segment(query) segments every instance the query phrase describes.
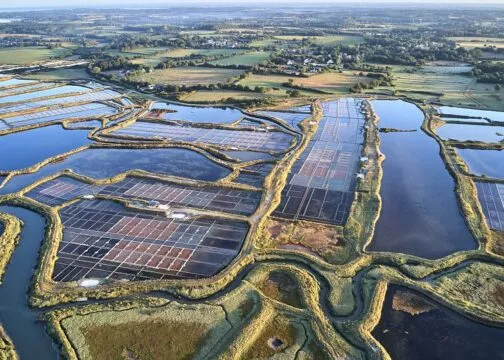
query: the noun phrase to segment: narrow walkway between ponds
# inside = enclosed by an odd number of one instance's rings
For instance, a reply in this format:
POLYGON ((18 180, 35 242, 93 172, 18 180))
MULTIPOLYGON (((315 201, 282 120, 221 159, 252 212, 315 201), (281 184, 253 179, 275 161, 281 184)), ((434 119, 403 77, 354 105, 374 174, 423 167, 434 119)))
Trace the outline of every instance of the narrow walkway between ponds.
MULTIPOLYGON (((21 360, 28 359, 46 360, 59 358, 59 351, 57 346, 48 335, 43 322, 37 322, 37 317, 46 311, 88 304, 105 303, 112 301, 131 299, 146 296, 153 296, 160 297, 185 304, 194 304, 216 300, 239 286, 244 278, 256 267, 265 264, 289 264, 307 271, 315 277, 320 286, 319 303, 327 318, 331 320, 340 335, 364 354, 368 348, 363 339, 358 340, 351 337, 345 328, 344 323, 353 322, 359 319, 363 314, 365 307, 362 291, 362 280, 369 270, 378 265, 389 266, 387 261, 378 261, 374 264, 362 268, 353 278, 353 290, 355 306, 352 312, 344 316, 338 316, 333 313, 329 300, 330 294, 330 285, 326 278, 310 265, 301 260, 268 260, 255 262, 239 270, 234 279, 222 289, 207 297, 196 300, 170 294, 166 292, 156 291, 145 293, 140 293, 112 299, 92 300, 82 303, 69 303, 42 309, 33 309, 28 306, 27 292, 34 268, 38 260, 38 252, 45 237, 45 219, 37 213, 23 208, 10 206, 0 206, 0 212, 7 213, 12 215, 23 221, 24 225, 19 243, 12 256, 0 289, 0 322, 4 327, 17 349, 21 360)), ((438 276, 444 275, 455 269, 459 269, 477 260, 484 261, 492 261, 488 259, 481 259, 476 254, 475 259, 466 259, 455 265, 419 280, 426 281, 438 276)))

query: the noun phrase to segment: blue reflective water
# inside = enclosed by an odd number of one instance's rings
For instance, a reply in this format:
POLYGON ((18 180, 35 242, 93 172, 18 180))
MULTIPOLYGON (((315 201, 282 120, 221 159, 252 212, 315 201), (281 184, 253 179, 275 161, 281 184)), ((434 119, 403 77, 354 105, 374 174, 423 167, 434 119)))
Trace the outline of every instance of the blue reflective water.
POLYGON ((470 172, 476 175, 484 175, 490 177, 504 179, 504 150, 491 150, 469 149, 457 149, 457 152, 468 166, 470 172))
POLYGON ((415 132, 380 133, 380 148, 385 157, 383 168, 383 176, 380 193, 382 198, 382 210, 376 226, 374 237, 367 249, 373 251, 383 251, 404 253, 431 259, 440 258, 460 250, 475 249, 477 245, 466 224, 459 208, 455 192, 455 182, 447 170, 439 154, 439 144, 420 129, 425 115, 415 105, 402 101, 379 100, 371 102, 380 119, 380 124, 385 123, 387 128, 394 124, 402 124, 406 128, 419 130, 415 132))
POLYGON ((67 152, 71 150, 85 145, 91 142, 87 137, 88 130, 65 130, 59 125, 51 126, 0 136, 0 171, 7 171, 27 168, 50 157, 67 152))
POLYGON ((436 132, 442 139, 446 140, 469 141, 476 141, 493 143, 494 142, 504 142, 504 127, 498 126, 471 125, 459 124, 445 124, 437 129, 436 132))
POLYGON ((440 106, 442 107, 438 107, 438 112, 441 114, 447 114, 459 116, 468 116, 478 118, 486 118, 492 121, 497 121, 504 122, 504 112, 492 111, 476 109, 463 108, 444 106, 440 106))
POLYGON ((153 149, 128 149, 106 148, 92 148, 70 155, 62 161, 46 165, 35 173, 15 176, 0 190, 0 194, 18 191, 38 180, 66 169, 71 169, 76 173, 98 179, 108 178, 130 170, 142 170, 153 173, 183 177, 200 180, 215 181, 229 174, 230 170, 210 160, 203 155, 190 150, 175 148, 153 149))
POLYGON ((45 234, 45 219, 37 213, 22 208, 7 206, 0 206, 0 212, 10 214, 23 221, 23 225, 21 237, 8 265, 0 290, 0 322, 12 340, 21 359, 58 359, 58 352, 51 339, 46 332, 43 322, 36 321, 39 313, 30 309, 27 303, 27 294, 33 272, 38 260, 38 253, 45 234))
POLYGON ((151 109, 160 109, 174 111, 176 112, 164 112, 161 118, 168 120, 183 120, 191 122, 206 123, 231 123, 240 119, 243 115, 239 110, 227 107, 201 107, 185 106, 168 103, 155 103, 151 109))

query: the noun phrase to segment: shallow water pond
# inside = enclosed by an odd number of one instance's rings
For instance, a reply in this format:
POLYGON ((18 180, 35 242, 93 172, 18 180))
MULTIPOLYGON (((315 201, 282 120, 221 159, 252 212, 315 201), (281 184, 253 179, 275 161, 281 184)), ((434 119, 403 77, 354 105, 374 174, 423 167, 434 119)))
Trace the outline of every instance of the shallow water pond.
POLYGON ((469 125, 461 124, 445 124, 436 130, 437 134, 444 140, 471 141, 491 142, 489 143, 504 141, 504 127, 498 126, 469 125))
POLYGON ((225 151, 224 153, 229 156, 239 160, 242 161, 264 160, 268 160, 276 158, 275 157, 267 153, 258 152, 250 151, 225 151))
POLYGON ((0 87, 6 87, 10 86, 28 84, 36 82, 32 80, 29 80, 13 78, 8 80, 0 81, 0 87))
POLYGON ((152 110, 158 109, 174 111, 175 112, 163 112, 160 118, 167 120, 181 120, 202 123, 231 123, 243 117, 242 111, 227 107, 199 107, 185 106, 168 103, 158 103, 153 104, 152 110))
POLYGON ((73 131, 65 130, 59 125, 51 126, 0 136, 0 171, 8 171, 27 168, 53 156, 67 152, 71 150, 85 145, 91 142, 87 137, 88 130, 75 130, 73 131))
POLYGON ((19 175, 10 180, 4 188, 0 189, 0 193, 15 192, 42 178, 66 169, 70 169, 76 173, 98 179, 108 178, 127 171, 136 169, 159 174, 183 177, 200 180, 215 181, 229 174, 230 170, 210 160, 203 155, 190 150, 174 148, 158 149, 142 149, 92 148, 71 155, 62 161, 46 165, 34 174, 19 175))
POLYGON ((485 110, 464 108, 445 106, 441 106, 437 108, 440 115, 447 114, 459 116, 468 116, 478 118, 485 118, 491 121, 497 121, 504 122, 504 112, 492 111, 485 110))
POLYGON ((466 149, 457 149, 456 151, 468 166, 471 173, 475 175, 484 175, 490 177, 504 179, 504 151, 494 150, 466 149))
POLYGON ((66 126, 71 129, 84 128, 90 128, 88 129, 97 128, 101 128, 102 124, 103 123, 99 120, 90 120, 86 121, 81 121, 70 123, 66 126))
POLYGON ((20 102, 27 101, 38 98, 45 97, 53 96, 71 93, 77 93, 87 91, 90 89, 84 87, 76 86, 66 85, 63 86, 45 90, 33 92, 25 93, 17 95, 4 97, 0 98, 0 103, 20 102))
POLYGON ((13 128, 49 122, 54 122, 60 120, 78 118, 101 117, 114 114, 118 111, 110 106, 99 103, 90 103, 86 104, 51 110, 47 110, 34 113, 21 115, 5 118, 3 118, 3 122, 1 124, 8 128, 13 128))
POLYGON ((379 117, 379 128, 387 128, 403 130, 409 130, 418 129, 421 125, 424 119, 424 115, 414 104, 399 100, 379 100, 375 101, 372 101, 372 105, 375 112, 379 117))
POLYGON ((470 320, 457 313, 430 300, 425 296, 405 288, 393 285, 389 285, 382 311, 382 315, 379 323, 371 334, 385 347, 392 359, 424 360, 429 359, 469 359, 473 360, 504 359, 504 354, 501 341, 504 337, 504 328, 490 327, 470 320), (412 315, 404 310, 394 310, 394 295, 397 301, 399 296, 415 296, 415 303, 426 311, 416 315, 412 315))
POLYGON ((388 125, 398 123, 397 116, 409 127, 419 129, 415 132, 380 133, 381 143, 380 148, 385 157, 383 164, 383 176, 380 194, 382 198, 382 210, 376 226, 374 238, 367 249, 373 251, 384 251, 405 253, 426 258, 439 258, 460 250, 475 249, 477 245, 465 223, 457 202, 455 191, 455 182, 448 172, 439 154, 439 146, 435 140, 420 130, 424 115, 416 106, 402 101, 373 101, 373 106, 382 121, 388 125))

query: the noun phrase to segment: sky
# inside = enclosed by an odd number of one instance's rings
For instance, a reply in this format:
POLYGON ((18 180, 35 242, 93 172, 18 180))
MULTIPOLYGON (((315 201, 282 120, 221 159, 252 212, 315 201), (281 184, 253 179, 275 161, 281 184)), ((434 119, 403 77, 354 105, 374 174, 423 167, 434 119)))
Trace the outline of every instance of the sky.
POLYGON ((208 0, 204 1, 200 0, 149 0, 145 1, 139 0, 74 0, 70 1, 66 0, 0 0, 0 8, 10 8, 31 7, 35 8, 60 6, 63 7, 86 7, 93 6, 100 7, 109 6, 124 7, 142 4, 155 5, 170 5, 181 6, 202 3, 207 5, 228 3, 234 5, 247 4, 269 4, 273 3, 284 4, 311 4, 315 3, 336 4, 346 3, 349 4, 360 4, 367 3, 371 4, 390 3, 402 3, 400 4, 413 3, 424 4, 429 3, 438 4, 442 3, 453 4, 502 4, 502 0, 406 0, 363 0, 303 0, 233 0, 208 0))

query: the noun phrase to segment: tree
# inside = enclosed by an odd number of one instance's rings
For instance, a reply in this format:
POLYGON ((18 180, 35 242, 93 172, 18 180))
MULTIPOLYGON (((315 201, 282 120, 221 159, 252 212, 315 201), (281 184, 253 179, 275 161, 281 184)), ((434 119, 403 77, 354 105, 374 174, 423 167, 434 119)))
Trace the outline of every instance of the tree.
POLYGON ((97 66, 94 66, 91 71, 91 72, 93 75, 97 75, 97 74, 101 73, 101 68, 97 66))
POLYGON ((298 90, 289 90, 291 91, 287 91, 287 94, 291 97, 299 97, 301 96, 301 92, 298 90))

